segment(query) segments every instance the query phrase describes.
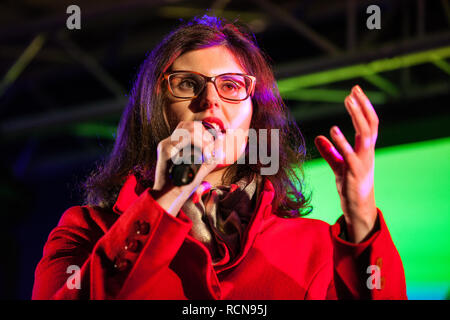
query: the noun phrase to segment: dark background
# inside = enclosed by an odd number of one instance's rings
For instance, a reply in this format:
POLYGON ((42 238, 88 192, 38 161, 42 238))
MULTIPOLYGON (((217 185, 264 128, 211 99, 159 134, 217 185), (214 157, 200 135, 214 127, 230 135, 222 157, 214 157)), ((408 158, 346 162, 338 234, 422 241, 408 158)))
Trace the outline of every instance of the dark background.
MULTIPOLYGON (((0 263, 0 299, 30 299, 35 267, 42 255, 42 249, 49 233, 66 209, 83 202, 78 184, 111 149, 116 127, 137 71, 147 54, 162 37, 184 20, 207 13, 247 23, 255 34, 258 44, 271 57, 277 79, 310 74, 363 63, 450 46, 450 8, 448 0, 406 0, 366 1, 361 0, 233 1, 88 1, 8 0, 0 3, 0 137, 2 145, 0 193, 3 219, 0 237, 3 248, 0 263), (66 25, 66 7, 76 3, 81 9, 81 30, 67 30, 66 25), (374 3, 381 8, 381 30, 368 30, 366 7, 374 3)), ((408 67, 403 66, 378 75, 387 86, 380 86, 369 79, 360 77, 318 85, 313 89, 348 91, 357 83, 365 90, 380 93, 384 98, 382 103, 374 104, 380 119, 380 131, 377 148, 449 136, 449 108, 450 60, 446 58, 408 67)), ((302 130, 312 159, 319 156, 312 142, 317 134, 327 134, 331 125, 339 125, 351 142, 353 133, 352 123, 341 100, 332 102, 322 97, 285 99, 302 130)))

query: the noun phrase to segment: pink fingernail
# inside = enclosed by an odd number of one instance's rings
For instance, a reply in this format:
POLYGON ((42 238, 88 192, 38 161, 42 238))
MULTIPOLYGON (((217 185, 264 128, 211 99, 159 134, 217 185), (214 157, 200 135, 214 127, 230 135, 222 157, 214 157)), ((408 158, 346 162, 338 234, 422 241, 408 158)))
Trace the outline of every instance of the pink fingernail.
POLYGON ((349 100, 349 105, 353 107, 354 105, 355 107, 355 100, 353 96, 350 96, 348 102, 349 100))
POLYGON ((202 194, 203 195, 208 192, 209 192, 209 191, 212 187, 210 183, 206 181, 202 182, 205 186, 203 191, 202 194))
POLYGON ((337 126, 333 126, 332 129, 335 134, 339 135, 341 133, 338 127, 337 126))
POLYGON ((357 86, 356 84, 355 89, 357 93, 358 94, 362 94, 363 92, 361 88, 360 88, 358 84, 357 86))

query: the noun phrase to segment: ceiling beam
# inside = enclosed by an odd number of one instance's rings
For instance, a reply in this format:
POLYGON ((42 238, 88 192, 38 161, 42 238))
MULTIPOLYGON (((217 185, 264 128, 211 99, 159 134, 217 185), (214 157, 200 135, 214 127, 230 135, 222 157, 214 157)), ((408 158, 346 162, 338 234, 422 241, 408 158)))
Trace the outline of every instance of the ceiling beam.
POLYGON ((7 89, 20 75, 26 67, 33 59, 42 48, 46 40, 46 35, 42 33, 34 37, 34 38, 31 42, 7 72, 3 78, 0 83, 0 98, 7 89))

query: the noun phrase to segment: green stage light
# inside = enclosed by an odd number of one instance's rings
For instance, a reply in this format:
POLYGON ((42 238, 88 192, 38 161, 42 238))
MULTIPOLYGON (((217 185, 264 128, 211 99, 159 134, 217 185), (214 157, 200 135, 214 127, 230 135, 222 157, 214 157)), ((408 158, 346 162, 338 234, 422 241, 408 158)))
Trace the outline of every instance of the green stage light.
POLYGON ((89 122, 79 123, 72 127, 72 131, 74 135, 85 137, 96 137, 106 139, 114 139, 117 131, 117 127, 112 125, 107 125, 99 123, 89 122))

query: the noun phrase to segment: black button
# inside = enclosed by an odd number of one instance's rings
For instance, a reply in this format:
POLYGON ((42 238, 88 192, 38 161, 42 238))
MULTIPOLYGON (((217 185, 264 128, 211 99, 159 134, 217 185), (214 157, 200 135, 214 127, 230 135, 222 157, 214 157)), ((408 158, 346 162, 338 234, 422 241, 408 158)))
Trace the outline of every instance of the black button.
POLYGON ((138 240, 132 239, 128 239, 126 242, 124 249, 131 252, 138 252, 140 249, 140 242, 138 240))
POLYGON ((142 235, 146 235, 149 233, 150 227, 149 223, 148 223, 144 221, 140 220, 136 222, 135 223, 135 228, 136 234, 142 235))
POLYGON ((131 263, 129 260, 122 258, 117 258, 114 263, 114 268, 119 271, 124 271, 128 269, 130 267, 131 263))

